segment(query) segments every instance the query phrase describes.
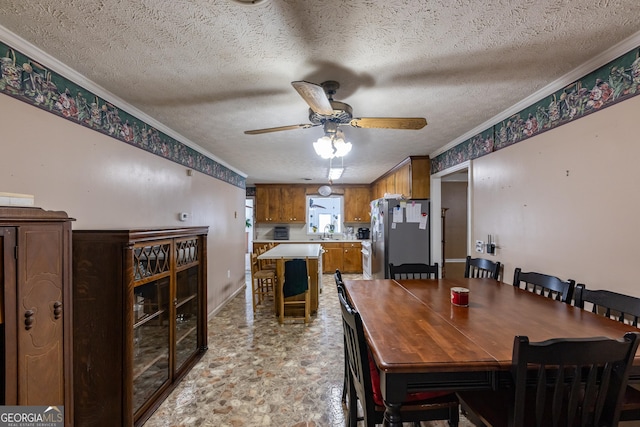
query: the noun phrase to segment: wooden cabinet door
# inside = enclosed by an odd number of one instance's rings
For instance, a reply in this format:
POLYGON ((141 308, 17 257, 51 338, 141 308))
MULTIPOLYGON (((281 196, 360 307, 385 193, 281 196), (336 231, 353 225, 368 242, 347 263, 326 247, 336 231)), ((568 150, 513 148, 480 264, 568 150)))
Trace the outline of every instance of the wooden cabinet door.
POLYGON ((411 161, 410 175, 411 179, 411 198, 417 199, 430 198, 430 161, 429 157, 420 157, 418 158, 412 158, 411 161))
POLYGON ((323 257, 323 273, 334 273, 336 269, 343 270, 343 243, 323 243, 322 245, 324 250, 323 257))
POLYGON ((281 204, 282 206, 281 191, 280 186, 271 186, 267 188, 267 199, 268 201, 267 206, 267 210, 266 214, 269 222, 283 222, 281 204))
POLYGON ((282 186, 281 189, 280 196, 281 218, 282 222, 293 223, 306 223, 306 205, 305 188, 301 186, 291 186, 282 186))
POLYGON ((4 289, 0 296, 2 300, 2 322, 5 336, 3 345, 4 355, 4 366, 0 366, 0 377, 3 381, 2 404, 14 406, 19 404, 18 399, 18 389, 16 373, 18 356, 16 350, 16 333, 17 328, 16 309, 16 262, 15 253, 17 242, 16 227, 0 227, 0 280, 4 289))
POLYGON ((370 187, 345 187, 344 191, 345 209, 345 222, 370 222, 370 201, 372 200, 370 187))
POLYGON ((64 255, 65 240, 62 227, 58 225, 27 225, 19 227, 17 267, 18 274, 16 298, 17 320, 17 365, 18 405, 65 405, 64 393, 65 389, 64 355, 65 349, 63 338, 63 311, 71 308, 63 305, 63 293, 65 276, 64 255))
POLYGON ((256 211, 256 222, 263 223, 269 221, 269 193, 267 187, 256 186, 256 203, 255 207, 256 211))
POLYGON ((343 268, 345 273, 362 273, 362 260, 361 243, 357 242, 344 242, 343 245, 343 268))
POLYGON ((410 164, 406 164, 406 165, 397 170, 394 174, 395 176, 395 184, 394 193, 403 195, 406 198, 411 198, 411 168, 410 164))
POLYGON ((256 186, 256 221, 261 223, 268 222, 282 222, 281 213, 281 197, 280 186, 265 185, 265 186, 256 186))
POLYGON ((395 179, 395 174, 389 174, 384 180, 384 193, 395 194, 396 194, 395 179))

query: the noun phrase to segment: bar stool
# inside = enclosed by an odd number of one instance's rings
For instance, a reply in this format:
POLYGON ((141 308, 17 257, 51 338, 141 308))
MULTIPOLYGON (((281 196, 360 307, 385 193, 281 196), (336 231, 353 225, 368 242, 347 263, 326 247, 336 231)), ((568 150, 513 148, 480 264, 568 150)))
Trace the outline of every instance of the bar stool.
POLYGON ((273 292, 275 288, 276 278, 276 271, 271 269, 261 270, 259 267, 259 262, 255 253, 251 253, 251 257, 252 261, 251 265, 252 281, 252 297, 253 309, 254 313, 258 304, 262 303, 267 296, 273 296, 273 292))
MULTIPOLYGON (((275 260, 259 260, 259 269, 262 270, 272 270, 275 272, 276 268, 276 264, 275 260)), ((271 244, 268 244, 258 248, 258 254, 260 255, 264 253, 270 249, 275 246, 268 246, 271 244)))

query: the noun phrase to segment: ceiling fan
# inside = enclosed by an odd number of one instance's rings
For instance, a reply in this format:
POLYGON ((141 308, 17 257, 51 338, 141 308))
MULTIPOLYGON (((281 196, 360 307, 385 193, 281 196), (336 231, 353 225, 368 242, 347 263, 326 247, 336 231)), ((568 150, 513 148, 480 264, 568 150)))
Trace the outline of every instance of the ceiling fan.
POLYGON ((426 126, 427 122, 425 118, 393 118, 383 117, 353 118, 351 106, 345 103, 333 100, 333 96, 340 86, 338 81, 324 81, 321 85, 305 81, 293 81, 292 85, 309 106, 309 119, 311 123, 244 131, 250 135, 297 129, 305 129, 322 125, 326 135, 330 136, 340 132, 337 127, 347 125, 358 128, 375 128, 398 129, 418 130, 426 126))

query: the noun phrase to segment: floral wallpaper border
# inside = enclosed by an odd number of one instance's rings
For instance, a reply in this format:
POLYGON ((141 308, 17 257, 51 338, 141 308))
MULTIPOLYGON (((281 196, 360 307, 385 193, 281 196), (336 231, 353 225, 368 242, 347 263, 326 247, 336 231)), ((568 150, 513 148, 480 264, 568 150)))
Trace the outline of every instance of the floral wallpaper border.
POLYGON ((243 189, 246 185, 246 178, 151 126, 58 74, 50 70, 4 43, 0 42, 0 92, 121 141, 179 164, 198 171, 243 189))
POLYGON ((524 140, 548 130, 552 129, 600 110, 616 103, 640 94, 640 47, 632 50, 567 86, 459 144, 432 159, 431 164, 431 173, 435 174, 466 161, 475 159, 524 140))

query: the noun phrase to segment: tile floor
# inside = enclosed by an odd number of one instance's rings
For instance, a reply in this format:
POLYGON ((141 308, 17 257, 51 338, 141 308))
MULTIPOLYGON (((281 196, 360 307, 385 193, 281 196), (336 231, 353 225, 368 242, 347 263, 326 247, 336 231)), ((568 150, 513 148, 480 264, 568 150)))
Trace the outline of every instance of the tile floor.
MULTIPOLYGON (((310 325, 291 323, 280 326, 273 312, 273 302, 269 300, 258 308, 254 316, 252 309, 250 287, 227 304, 208 324, 209 349, 198 363, 144 425, 144 427, 184 427, 191 426, 236 427, 270 426, 281 427, 343 427, 345 423, 341 400, 343 372, 342 326, 335 284, 332 275, 324 275, 318 312, 310 325)), ((443 427, 449 424, 443 421, 421 424, 425 427, 443 427)), ((460 427, 472 427, 470 423, 462 417, 460 427)), ((361 278, 359 275, 344 275, 345 279, 361 278)))

